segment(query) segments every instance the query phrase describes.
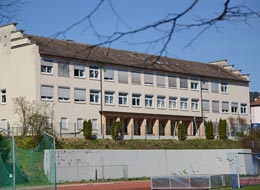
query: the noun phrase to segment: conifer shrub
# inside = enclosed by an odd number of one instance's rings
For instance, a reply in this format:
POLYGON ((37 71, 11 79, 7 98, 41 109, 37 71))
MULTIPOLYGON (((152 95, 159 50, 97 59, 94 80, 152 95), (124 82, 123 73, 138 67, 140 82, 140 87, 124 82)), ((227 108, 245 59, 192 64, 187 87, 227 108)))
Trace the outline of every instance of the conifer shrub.
POLYGON ((88 121, 84 120, 83 125, 83 134, 85 138, 85 139, 89 139, 90 140, 92 136, 92 123, 90 119, 88 121))
POLYGON ((185 127, 183 123, 180 123, 178 126, 178 138, 180 141, 184 141, 186 138, 186 131, 185 127))
POLYGON ((227 139, 227 121, 225 120, 220 119, 219 122, 218 131, 220 140, 221 139, 227 139))
POLYGON ((207 120, 205 129, 206 139, 214 139, 213 128, 213 122, 212 121, 208 121, 207 120))
POLYGON ((114 140, 118 140, 119 138, 119 136, 121 125, 119 121, 114 121, 112 124, 112 130, 111 128, 112 132, 112 137, 114 140))

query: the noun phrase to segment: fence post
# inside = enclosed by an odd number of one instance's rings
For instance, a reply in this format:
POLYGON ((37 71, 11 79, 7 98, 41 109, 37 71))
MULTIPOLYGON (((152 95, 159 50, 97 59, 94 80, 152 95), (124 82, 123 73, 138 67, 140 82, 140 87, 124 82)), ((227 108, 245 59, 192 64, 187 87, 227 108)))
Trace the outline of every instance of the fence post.
POLYGON ((60 124, 60 136, 62 139, 62 130, 61 121, 60 124))
POLYGON ((74 136, 76 139, 76 123, 74 123, 74 136))

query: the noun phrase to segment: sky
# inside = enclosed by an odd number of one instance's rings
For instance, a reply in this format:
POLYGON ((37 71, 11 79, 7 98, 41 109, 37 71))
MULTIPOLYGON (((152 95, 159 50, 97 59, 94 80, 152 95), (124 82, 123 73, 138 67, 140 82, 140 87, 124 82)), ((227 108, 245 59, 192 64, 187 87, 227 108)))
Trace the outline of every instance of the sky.
MULTIPOLYGON (((69 30, 58 35, 57 34, 88 15, 98 4, 100 0, 23 0, 26 2, 22 5, 17 17, 11 21, 18 23, 17 28, 25 31, 25 33, 49 37, 54 37, 62 39, 69 39, 81 43, 96 44, 105 38, 98 38, 97 33, 103 36, 107 36, 117 31, 123 31, 133 30, 148 25, 165 17, 170 14, 179 13, 188 7, 194 1, 190 0, 183 1, 177 0, 111 0, 112 9, 108 0, 105 1, 91 17, 92 25, 95 30, 90 29, 88 20, 85 20, 69 30)), ((220 23, 215 27, 209 28, 194 41, 191 46, 186 47, 199 32, 199 28, 195 28, 186 30, 179 30, 173 35, 171 40, 164 55, 175 58, 196 61, 206 63, 218 60, 226 59, 229 65, 234 64, 236 70, 241 69, 243 74, 250 74, 250 91, 260 91, 260 18, 256 19, 239 22, 226 22, 220 23)), ((158 43, 147 43, 161 36, 163 32, 169 30, 169 24, 153 30, 149 30, 122 38, 109 45, 109 47, 153 54, 158 53, 161 49, 163 44, 160 40, 158 43)), ((223 9, 223 0, 207 1, 209 0, 200 0, 198 4, 184 17, 180 19, 180 23, 194 23, 200 18, 206 18, 213 17, 223 9)), ((254 10, 260 11, 260 0, 233 0, 231 5, 244 4, 254 10)))

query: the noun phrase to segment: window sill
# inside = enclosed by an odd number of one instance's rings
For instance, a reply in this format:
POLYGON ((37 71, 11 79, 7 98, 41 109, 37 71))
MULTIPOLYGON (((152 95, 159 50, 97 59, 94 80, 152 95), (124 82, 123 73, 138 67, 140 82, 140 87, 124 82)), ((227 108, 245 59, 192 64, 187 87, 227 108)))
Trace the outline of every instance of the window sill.
POLYGON ((182 111, 190 111, 187 109, 179 109, 182 111))
POLYGON ((86 77, 84 76, 82 77, 78 76, 74 76, 75 79, 86 79, 86 77))
POLYGON ((226 92, 222 92, 220 93, 228 95, 230 93, 226 92))
POLYGON ((229 112, 220 112, 223 114, 229 114, 229 112))
POLYGON ((103 105, 108 106, 115 106, 115 104, 110 104, 106 103, 103 105))
POLYGON ((109 80, 111 79, 104 79, 105 82, 115 82, 115 80, 113 79, 109 80))
POLYGON ((200 110, 192 110, 192 112, 200 112, 200 110))
POLYGON ((85 100, 84 102, 82 101, 83 102, 74 101, 75 104, 86 104, 85 100))
POLYGON ((154 109, 154 107, 145 106, 146 109, 154 109))
POLYGON ((49 102, 53 102, 55 100, 51 99, 41 99, 41 101, 49 102))
POLYGON ((166 107, 162 108, 157 107, 158 110, 166 110, 166 107))
POLYGON ((91 105, 100 105, 100 103, 98 102, 90 102, 91 105))
POLYGON ((166 86, 157 85, 158 88, 166 88, 166 86))
POLYGON ((199 91, 199 89, 191 89, 191 91, 199 91))
POLYGON ((175 111, 179 110, 176 108, 169 108, 169 110, 175 111))
POLYGON ((141 83, 132 83, 132 85, 141 85, 141 83))
POLYGON ((6 103, 1 103, 1 105, 6 105, 8 103, 4 102, 6 103))
POLYGON ((119 103, 119 107, 130 107, 128 105, 120 104, 119 103))
POLYGON ((100 81, 100 78, 93 78, 89 77, 90 80, 100 81))
POLYGON ((137 106, 133 105, 132 107, 135 108, 141 108, 141 106, 137 106))
POLYGON ((53 73, 49 73, 41 72, 41 75, 44 75, 53 76, 53 73))
POLYGON ((70 103, 70 101, 68 100, 58 100, 58 102, 63 103, 70 103))
POLYGON ((153 87, 155 85, 153 84, 146 84, 146 83, 143 85, 153 87))

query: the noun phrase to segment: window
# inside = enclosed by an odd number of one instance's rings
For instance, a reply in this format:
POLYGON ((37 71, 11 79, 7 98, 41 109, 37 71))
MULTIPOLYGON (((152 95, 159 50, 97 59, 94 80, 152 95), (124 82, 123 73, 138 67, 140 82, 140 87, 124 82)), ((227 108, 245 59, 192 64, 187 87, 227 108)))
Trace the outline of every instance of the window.
POLYGON ((177 86, 176 77, 174 76, 169 76, 168 78, 168 82, 169 88, 176 88, 177 86))
POLYGON ((1 89, 1 104, 5 104, 7 100, 6 93, 6 89, 1 89))
POLYGON ((53 74, 53 64, 51 60, 41 60, 41 73, 44 74, 53 74))
POLYGON ((67 118, 63 117, 61 119, 61 123, 60 124, 62 129, 68 129, 68 122, 67 118))
POLYGON ((188 110, 188 98, 181 98, 180 103, 180 109, 183 110, 188 110))
POLYGON ((160 109, 165 109, 166 107, 165 96, 157 96, 157 107, 160 109))
POLYGON ((240 106, 240 110, 241 114, 247 114, 247 104, 243 103, 241 103, 240 106))
POLYGON ((126 70, 118 70, 118 81, 119 83, 123 83, 128 84, 128 71, 126 70))
POLYGON ((211 88, 212 92, 217 93, 218 93, 219 89, 218 88, 218 82, 212 82, 211 85, 212 90, 211 88))
POLYGON ((153 95, 145 95, 145 107, 152 108, 155 106, 152 104, 154 104, 153 101, 153 95))
POLYGON ((221 83, 221 92, 224 93, 228 93, 228 84, 226 83, 221 83))
POLYGON ((105 104, 112 105, 114 104, 114 92, 109 91, 105 91, 105 104))
POLYGON ((53 86, 45 85, 41 85, 41 100, 46 100, 48 101, 53 100, 53 86))
POLYGON ((144 73, 144 84, 147 85, 153 85, 153 74, 151 73, 144 73))
POLYGON ((163 75, 157 75, 157 86, 160 87, 165 87, 165 76, 163 75))
POLYGON ((177 109, 177 98, 175 97, 169 97, 169 109, 177 109))
POLYGON ((80 78, 85 78, 85 67, 80 65, 75 65, 74 68, 74 76, 80 78))
POLYGON ((187 89, 188 87, 188 79, 186 78, 180 78, 180 88, 183 89, 187 89))
POLYGON ((192 111, 199 111, 199 100, 197 99, 192 99, 191 101, 191 105, 192 111))
POLYGON ((212 101, 212 112, 219 112, 219 101, 212 101))
POLYGON ((114 69, 111 67, 105 67, 104 70, 104 79, 108 81, 110 81, 114 80, 114 69))
POLYGON ((232 102, 231 105, 231 112, 234 113, 238 113, 238 103, 236 102, 232 102))
POLYGON ((8 130, 7 123, 6 119, 2 119, 1 122, 1 128, 6 129, 4 130, 8 130))
POLYGON ((77 121, 77 129, 79 129, 79 130, 83 129, 83 119, 82 118, 78 118, 77 121))
POLYGON ((124 106, 122 105, 127 106, 128 104, 128 93, 119 93, 119 98, 118 96, 119 100, 118 98, 119 104, 119 105, 124 106))
POLYGON ((69 77, 70 76, 69 71, 69 64, 67 63, 63 63, 59 62, 58 65, 58 76, 65 77, 69 77))
POLYGON ((94 130, 98 130, 98 120, 96 119, 92 119, 92 129, 94 130))
POLYGON ((202 83, 201 81, 202 85, 201 89, 205 91, 208 91, 209 87, 208 89, 209 83, 208 81, 202 81, 202 83))
POLYGON ((132 106, 139 107, 141 106, 141 95, 139 94, 132 94, 132 106))
POLYGON ((202 100, 202 105, 203 111, 208 112, 209 112, 209 100, 202 100))
POLYGON ((131 75, 132 84, 141 84, 141 77, 139 76, 141 76, 140 72, 134 71, 133 72, 132 70, 131 75))
POLYGON ((99 79, 99 74, 100 70, 98 66, 90 66, 89 69, 89 75, 90 79, 99 79))
POLYGON ((68 87, 58 87, 58 100, 64 102, 68 102, 70 99, 70 88, 68 87))
POLYGON ((74 91, 74 102, 79 103, 85 103, 86 101, 86 89, 75 88, 74 91))
POLYGON ((96 90, 90 90, 90 103, 93 103, 98 104, 100 101, 100 91, 96 90))
POLYGON ((192 80, 191 83, 191 90, 199 90, 199 84, 197 80, 192 80))
POLYGON ((222 104, 222 113, 228 113, 229 111, 229 102, 227 102, 223 101, 222 104))

